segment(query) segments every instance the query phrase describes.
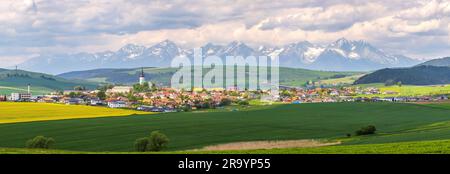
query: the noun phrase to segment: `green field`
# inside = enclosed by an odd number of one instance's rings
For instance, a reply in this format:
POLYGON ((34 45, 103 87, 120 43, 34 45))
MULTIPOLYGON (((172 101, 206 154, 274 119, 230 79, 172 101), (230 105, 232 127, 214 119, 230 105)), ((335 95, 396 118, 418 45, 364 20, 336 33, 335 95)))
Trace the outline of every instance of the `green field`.
MULTIPOLYGON (((291 148, 281 149, 259 150, 249 150, 241 151, 243 150, 227 151, 181 151, 159 152, 146 152, 146 154, 450 154, 450 140, 437 140, 435 141, 422 141, 412 142, 390 143, 379 144, 357 145, 334 146, 311 148, 291 148)), ((138 152, 92 152, 78 151, 56 150, 30 149, 20 148, 0 148, 0 154, 142 154, 138 152)))
POLYGON ((423 105, 394 103, 326 103, 318 104, 256 106, 238 111, 176 113, 164 114, 141 115, 122 117, 111 117, 33 122, 0 124, 0 147, 8 147, 19 148, 23 147, 26 140, 38 135, 53 137, 56 141, 55 148, 64 150, 97 152, 104 151, 133 151, 133 143, 135 139, 146 136, 153 130, 159 130, 167 135, 171 139, 168 151, 185 150, 199 148, 210 145, 232 142, 264 140, 287 140, 310 139, 338 140, 343 142, 342 146, 357 144, 374 144, 396 142, 432 140, 450 139, 450 105, 446 104, 423 105), (356 130, 367 125, 376 125, 378 130, 377 135, 370 136, 346 138, 346 133, 352 133, 356 130))
POLYGON ((442 85, 424 86, 404 85, 400 86, 394 85, 396 86, 384 86, 384 84, 365 84, 363 85, 358 85, 356 86, 367 87, 376 87, 380 89, 381 94, 367 95, 358 95, 358 97, 384 97, 405 96, 422 96, 441 95, 446 95, 450 94, 450 85, 442 85), (396 92, 396 94, 382 94, 385 93, 386 92, 396 92))
POLYGON ((345 77, 339 78, 334 78, 322 80, 319 81, 321 85, 332 85, 336 86, 343 85, 351 85, 358 79, 364 75, 365 74, 356 74, 358 75, 353 75, 345 77))

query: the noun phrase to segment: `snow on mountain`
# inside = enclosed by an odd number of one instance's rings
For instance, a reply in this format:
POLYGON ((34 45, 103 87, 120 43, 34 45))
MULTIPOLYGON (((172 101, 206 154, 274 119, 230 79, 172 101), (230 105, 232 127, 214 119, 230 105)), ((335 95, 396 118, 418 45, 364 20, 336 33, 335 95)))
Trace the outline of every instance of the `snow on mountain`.
MULTIPOLYGON (((411 66, 420 63, 416 60, 402 56, 388 54, 364 41, 350 41, 342 38, 326 46, 317 45, 306 41, 290 44, 280 47, 259 46, 256 50, 240 41, 235 41, 225 45, 217 45, 212 43, 208 43, 201 47, 203 57, 215 55, 220 57, 224 62, 227 56, 258 56, 262 55, 271 56, 278 56, 280 60, 280 66, 321 70, 346 71, 367 71, 390 67, 398 67, 411 66)), ((33 58, 26 62, 19 65, 20 68, 28 70, 56 74, 71 71, 75 71, 102 68, 132 68, 145 66, 146 67, 168 67, 174 57, 184 55, 193 58, 193 49, 183 49, 179 47, 173 42, 169 40, 166 40, 149 47, 132 44, 128 44, 116 51, 108 51, 96 53, 61 54, 55 55, 43 55, 33 58)))

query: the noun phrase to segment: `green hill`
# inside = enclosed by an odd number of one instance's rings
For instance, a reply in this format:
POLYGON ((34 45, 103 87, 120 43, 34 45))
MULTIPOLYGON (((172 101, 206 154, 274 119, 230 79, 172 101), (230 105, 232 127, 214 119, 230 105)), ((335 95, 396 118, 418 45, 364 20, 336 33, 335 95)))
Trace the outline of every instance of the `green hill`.
POLYGON ((425 66, 416 66, 409 68, 390 68, 379 70, 369 74, 363 76, 354 82, 357 84, 383 83, 389 82, 394 83, 401 82, 402 84, 413 85, 425 85, 450 84, 450 67, 425 66))
MULTIPOLYGON (((120 84, 131 84, 136 83, 141 72, 141 68, 136 68, 132 69, 99 69, 83 71, 79 71, 64 73, 57 76, 70 79, 83 79, 95 82, 109 83, 120 84)), ((308 80, 318 81, 322 79, 328 79, 337 77, 341 78, 342 77, 354 75, 361 73, 355 72, 338 72, 318 71, 302 69, 288 68, 280 67, 280 84, 290 86, 301 86, 305 84, 308 80)), ((148 82, 149 81, 156 82, 165 85, 170 85, 170 80, 172 76, 177 70, 176 68, 153 68, 144 68, 145 75, 148 82)), ((208 72, 208 69, 204 69, 204 73, 208 72)))
POLYGON ((45 94, 54 91, 59 90, 63 90, 72 89, 76 86, 84 86, 89 89, 96 89, 96 83, 79 80, 69 80, 51 75, 20 70, 14 70, 0 69, 0 94, 9 94, 13 92, 25 92, 27 89, 27 85, 30 84, 31 86, 31 90, 33 94, 45 94))

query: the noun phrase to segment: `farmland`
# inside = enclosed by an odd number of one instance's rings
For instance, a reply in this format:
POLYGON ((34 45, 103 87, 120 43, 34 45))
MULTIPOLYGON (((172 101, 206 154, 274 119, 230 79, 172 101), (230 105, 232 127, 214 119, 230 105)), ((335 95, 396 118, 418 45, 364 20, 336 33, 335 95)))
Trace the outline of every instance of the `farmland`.
POLYGON ((148 136, 151 131, 158 130, 166 134, 170 139, 169 151, 196 149, 206 146, 234 142, 268 140, 291 140, 310 139, 335 140, 341 141, 342 145, 320 148, 342 148, 354 146, 364 147, 368 144, 377 144, 416 141, 450 139, 450 106, 446 104, 420 105, 416 104, 388 103, 325 103, 321 104, 254 106, 248 109, 241 109, 236 111, 195 112, 142 115, 134 115, 123 117, 111 117, 72 119, 32 122, 0 124, 0 147, 11 148, 22 148, 26 140, 38 135, 53 137, 56 141, 55 148, 60 150, 98 152, 106 151, 113 152, 120 152, 133 151, 133 143, 137 138, 148 136), (351 133, 360 128, 368 125, 376 125, 378 130, 376 135, 370 136, 353 136, 347 139, 346 134, 351 133))
POLYGON ((66 119, 85 118, 103 117, 118 116, 126 116, 134 114, 144 114, 144 112, 139 112, 131 110, 114 109, 110 109, 101 107, 77 106, 73 106, 58 104, 36 103, 26 103, 0 102, 0 123, 7 123, 26 122, 35 121, 58 120, 66 119))
POLYGON ((450 85, 444 85, 422 86, 408 85, 396 86, 398 85, 390 86, 384 86, 384 84, 364 84, 362 85, 357 85, 355 86, 368 87, 375 87, 379 88, 382 94, 364 95, 360 95, 357 97, 383 97, 404 96, 419 96, 436 95, 449 94, 450 92, 450 85), (385 92, 396 92, 393 94, 384 94, 382 93, 387 93, 385 92))

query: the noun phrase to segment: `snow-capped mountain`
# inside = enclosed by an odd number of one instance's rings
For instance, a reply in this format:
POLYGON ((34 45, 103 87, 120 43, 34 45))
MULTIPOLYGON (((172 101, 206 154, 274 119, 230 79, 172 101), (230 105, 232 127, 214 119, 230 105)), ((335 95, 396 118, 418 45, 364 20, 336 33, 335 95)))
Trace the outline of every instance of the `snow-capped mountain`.
POLYGON ((322 70, 345 71, 364 71, 373 70, 390 67, 402 67, 411 66, 419 63, 419 61, 402 56, 388 54, 364 41, 350 41, 342 38, 327 46, 322 52, 308 68, 322 70))
MULTIPOLYGON (((204 57, 213 55, 218 56, 224 60, 229 56, 258 56, 262 55, 271 56, 279 56, 280 62, 280 66, 321 70, 344 71, 367 71, 390 67, 400 67, 411 66, 420 62, 400 55, 390 55, 364 41, 351 41, 344 39, 340 39, 326 46, 317 45, 306 41, 290 44, 280 47, 275 47, 261 46, 255 49, 242 42, 236 41, 230 43, 226 45, 220 45, 209 43, 202 46, 202 54, 204 57)), ((95 53, 61 54, 53 55, 41 55, 19 65, 20 69, 56 74, 71 71, 75 71, 102 68, 132 68, 145 66, 146 67, 168 67, 175 56, 184 55, 193 58, 193 49, 183 49, 179 47, 172 41, 166 40, 149 47, 132 44, 128 44, 116 51, 110 51, 95 53)))

